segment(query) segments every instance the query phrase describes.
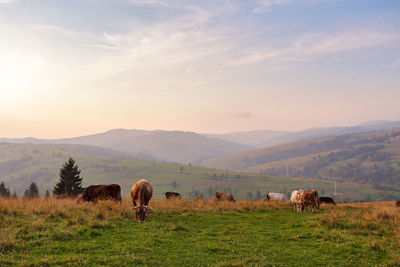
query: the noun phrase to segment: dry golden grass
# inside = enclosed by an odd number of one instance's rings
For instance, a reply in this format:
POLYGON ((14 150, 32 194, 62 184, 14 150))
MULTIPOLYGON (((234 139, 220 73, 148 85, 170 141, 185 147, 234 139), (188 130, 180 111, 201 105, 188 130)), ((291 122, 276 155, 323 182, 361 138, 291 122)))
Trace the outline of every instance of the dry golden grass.
MULTIPOLYGON (((133 217, 133 212, 129 209, 133 206, 130 199, 123 199, 122 203, 110 201, 99 201, 98 203, 84 202, 79 203, 73 199, 42 198, 28 199, 12 199, 0 198, 0 214, 11 215, 29 216, 37 214, 49 217, 71 218, 83 213, 88 217, 97 217, 104 219, 114 216, 133 217)), ((249 201, 239 201, 234 203, 230 202, 217 202, 213 200, 201 200, 171 199, 169 200, 151 200, 149 206, 156 212, 176 213, 188 211, 214 212, 223 211, 248 211, 252 210, 257 211, 275 209, 283 209, 289 205, 285 203, 259 201, 257 202, 249 201)))
POLYGON ((368 202, 350 203, 344 203, 338 204, 338 206, 347 207, 364 207, 362 208, 369 207, 381 208, 384 207, 396 207, 396 202, 392 201, 388 201, 386 202, 368 202))

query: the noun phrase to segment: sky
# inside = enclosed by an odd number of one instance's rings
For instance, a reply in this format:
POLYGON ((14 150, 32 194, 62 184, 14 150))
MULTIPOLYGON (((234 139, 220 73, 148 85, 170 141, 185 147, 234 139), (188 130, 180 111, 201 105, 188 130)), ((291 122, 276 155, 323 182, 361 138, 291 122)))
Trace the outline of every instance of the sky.
POLYGON ((0 137, 21 137, 56 138, 77 136, 102 132, 113 128, 178 130, 212 133, 265 129, 294 131, 312 127, 349 126, 372 120, 400 120, 400 0, 200 0, 196 1, 152 0, 0 0, 0 137))

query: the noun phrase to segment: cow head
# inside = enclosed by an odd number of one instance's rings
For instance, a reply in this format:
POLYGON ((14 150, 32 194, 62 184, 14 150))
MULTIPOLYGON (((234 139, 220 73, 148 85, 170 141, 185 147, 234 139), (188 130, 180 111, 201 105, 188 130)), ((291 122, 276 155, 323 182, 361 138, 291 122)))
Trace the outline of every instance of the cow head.
POLYGON ((135 206, 134 208, 130 208, 135 212, 136 219, 140 222, 144 222, 146 218, 146 214, 151 213, 154 211, 146 205, 142 205, 140 206, 135 206))
POLYGON ((81 203, 83 200, 82 194, 80 195, 79 195, 76 197, 77 203, 81 203))
POLYGON ((89 196, 85 193, 84 193, 81 195, 81 199, 84 201, 89 202, 90 200, 89 196))

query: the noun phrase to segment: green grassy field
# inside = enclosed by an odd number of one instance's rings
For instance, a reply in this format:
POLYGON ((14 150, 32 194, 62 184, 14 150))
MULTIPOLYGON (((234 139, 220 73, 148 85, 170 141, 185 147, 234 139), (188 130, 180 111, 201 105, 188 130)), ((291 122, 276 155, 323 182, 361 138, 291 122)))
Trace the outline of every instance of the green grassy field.
POLYGON ((100 265, 115 266, 174 266, 178 265, 187 266, 266 266, 270 265, 285 266, 387 266, 400 264, 399 238, 400 210, 395 208, 393 203, 383 204, 378 207, 357 208, 353 207, 323 207, 317 214, 293 212, 287 204, 270 204, 263 202, 220 203, 200 201, 152 201, 150 206, 156 211, 149 216, 145 223, 135 222, 133 213, 129 209, 130 202, 125 199, 122 205, 104 201, 97 204, 78 204, 70 200, 4 200, 0 201, 0 266, 32 266, 71 265, 96 266, 100 265))
MULTIPOLYGON (((12 144, 1 144, 0 149, 0 181, 5 182, 7 187, 11 188, 12 193, 15 189, 21 195, 32 181, 38 184, 42 196, 47 189, 51 191, 58 178, 58 171, 70 155, 74 158, 82 171, 84 185, 107 183, 117 183, 121 185, 123 195, 128 197, 132 184, 141 178, 151 179, 155 192, 154 197, 160 199, 165 191, 176 191, 187 197, 191 197, 202 193, 205 198, 214 197, 214 191, 229 191, 233 193, 236 199, 246 199, 251 192, 253 199, 260 198, 264 198, 267 192, 283 192, 289 194, 292 190, 300 188, 307 189, 317 189, 321 195, 330 196, 334 195, 334 185, 333 181, 313 179, 279 177, 247 172, 241 172, 227 171, 180 164, 135 160, 121 160, 98 158, 70 152, 51 145, 12 144)), ((358 201, 367 199, 374 200, 389 200, 400 198, 400 192, 390 191, 389 195, 384 193, 383 189, 376 189, 372 185, 337 181, 337 200, 358 201)))

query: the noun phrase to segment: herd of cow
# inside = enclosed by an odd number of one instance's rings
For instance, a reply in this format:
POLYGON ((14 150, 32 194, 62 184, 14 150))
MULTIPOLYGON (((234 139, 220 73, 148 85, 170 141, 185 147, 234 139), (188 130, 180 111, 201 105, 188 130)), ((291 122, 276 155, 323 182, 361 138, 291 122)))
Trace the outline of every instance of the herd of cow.
MULTIPOLYGON (((145 179, 141 179, 134 184, 131 189, 131 195, 133 206, 131 209, 135 212, 136 219, 140 222, 144 222, 147 214, 151 213, 152 209, 148 205, 153 193, 153 187, 150 181, 145 179)), ((319 208, 321 203, 332 204, 336 205, 333 199, 329 197, 319 197, 317 190, 294 190, 291 195, 290 202, 294 210, 298 211, 306 211, 307 209, 313 211, 319 208)), ((121 202, 122 201, 121 194, 121 187, 117 184, 106 184, 101 185, 92 185, 87 187, 82 195, 78 197, 78 201, 96 202, 99 200, 113 200, 121 202)), ((268 193, 265 200, 270 201, 288 202, 286 195, 282 193, 268 193)), ((216 192, 216 201, 223 201, 236 202, 236 201, 231 193, 220 192, 216 192)), ((180 194, 176 192, 166 192, 165 195, 166 199, 177 198, 181 198, 180 194)))

